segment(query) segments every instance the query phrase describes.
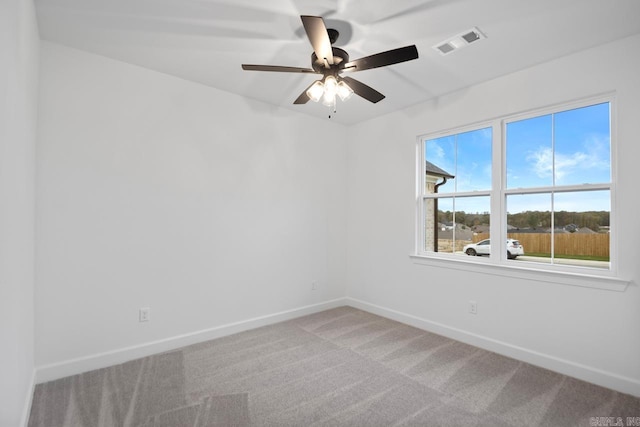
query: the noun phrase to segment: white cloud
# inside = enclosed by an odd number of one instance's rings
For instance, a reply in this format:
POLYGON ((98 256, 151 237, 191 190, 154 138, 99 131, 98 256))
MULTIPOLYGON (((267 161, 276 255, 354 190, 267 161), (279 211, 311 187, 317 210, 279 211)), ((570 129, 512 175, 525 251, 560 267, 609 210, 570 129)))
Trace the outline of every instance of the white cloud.
MULTIPOLYGON (((605 171, 609 171, 609 140, 605 137, 592 136, 583 142, 583 150, 574 152, 569 154, 556 152, 554 160, 553 152, 550 147, 540 147, 537 151, 530 153, 527 157, 536 175, 541 178, 547 178, 552 176, 555 162, 555 166, 556 184, 561 184, 567 179, 578 174, 588 173, 594 170, 605 171)), ((573 179, 568 182, 575 182, 573 179)))
POLYGON ((527 155, 527 161, 529 161, 536 175, 541 178, 545 178, 551 176, 553 171, 553 152, 551 148, 547 147, 540 147, 538 150, 527 155))
POLYGON ((445 158, 445 150, 441 147, 439 143, 434 140, 428 142, 426 149, 427 153, 426 154, 427 159, 431 159, 430 161, 433 163, 438 162, 436 161, 445 158))

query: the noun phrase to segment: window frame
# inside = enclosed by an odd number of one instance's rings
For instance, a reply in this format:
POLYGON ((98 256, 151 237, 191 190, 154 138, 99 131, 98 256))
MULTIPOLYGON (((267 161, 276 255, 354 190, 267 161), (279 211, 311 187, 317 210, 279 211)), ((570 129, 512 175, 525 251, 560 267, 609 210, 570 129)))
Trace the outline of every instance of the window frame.
MULTIPOLYGON (((493 199, 492 195, 493 190, 466 191, 430 194, 428 198, 424 196, 425 178, 426 174, 425 141, 435 139, 442 137, 451 136, 484 129, 491 128, 492 134, 492 188, 495 184, 495 175, 493 167, 493 163, 495 160, 496 128, 496 124, 495 120, 489 120, 459 127, 449 130, 445 130, 430 134, 417 136, 417 166, 418 170, 417 177, 416 195, 417 203, 417 230, 415 251, 416 255, 427 256, 433 254, 446 256, 446 253, 427 251, 423 247, 426 235, 424 201, 428 199, 478 197, 489 197, 490 207, 493 199)), ((447 254, 451 256, 456 256, 453 254, 447 254)))
POLYGON ((550 282, 620 291, 625 289, 629 282, 618 278, 618 239, 616 189, 618 170, 617 166, 616 101, 615 92, 506 115, 469 124, 416 136, 416 219, 414 252, 411 256, 415 263, 439 266, 456 267, 461 269, 527 278, 550 282), (506 129, 508 123, 585 107, 609 102, 610 147, 610 183, 568 185, 555 185, 527 188, 507 188, 506 129), (506 252, 507 196, 517 194, 552 194, 579 191, 591 191, 606 190, 610 192, 610 260, 608 270, 572 265, 530 262, 514 263, 507 259, 506 252), (492 128, 492 187, 489 191, 452 192, 426 196, 425 189, 425 141, 481 129, 492 128), (437 198, 488 196, 490 201, 490 234, 492 248, 490 257, 462 257, 454 253, 429 252, 424 246, 426 239, 425 214, 425 200, 437 198))

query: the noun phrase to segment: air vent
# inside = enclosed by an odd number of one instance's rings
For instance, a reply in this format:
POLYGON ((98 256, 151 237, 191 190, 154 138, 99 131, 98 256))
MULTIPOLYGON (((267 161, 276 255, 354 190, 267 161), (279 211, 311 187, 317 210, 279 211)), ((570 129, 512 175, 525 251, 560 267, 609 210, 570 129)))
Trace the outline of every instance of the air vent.
POLYGON ((458 50, 487 37, 476 27, 463 32, 445 41, 432 47, 442 55, 446 55, 456 50, 458 50))
POLYGON ((437 46, 437 48, 442 54, 446 54, 454 50, 455 48, 455 47, 447 43, 446 43, 439 46, 437 46))
POLYGON ((467 43, 471 43, 480 39, 480 35, 475 31, 470 31, 470 32, 463 35, 462 36, 462 37, 467 43))

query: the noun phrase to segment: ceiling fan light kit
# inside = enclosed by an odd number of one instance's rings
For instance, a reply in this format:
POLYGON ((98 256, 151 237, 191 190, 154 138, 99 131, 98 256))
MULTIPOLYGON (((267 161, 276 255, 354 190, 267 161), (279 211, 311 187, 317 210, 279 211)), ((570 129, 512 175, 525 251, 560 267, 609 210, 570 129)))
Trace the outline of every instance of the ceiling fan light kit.
POLYGON ((311 101, 318 102, 322 99, 324 105, 331 107, 335 107, 336 101, 336 97, 339 97, 343 102, 348 100, 353 95, 354 91, 342 80, 338 81, 333 75, 328 75, 324 79, 315 81, 307 90, 306 94, 311 101))
POLYGON ((416 46, 412 45, 383 52, 361 58, 353 61, 349 61, 349 55, 342 49, 333 46, 339 35, 337 30, 326 28, 324 21, 321 17, 302 15, 301 19, 308 38, 314 50, 311 56, 311 68, 305 68, 285 66, 242 64, 243 70, 297 73, 313 73, 323 75, 322 79, 316 80, 295 100, 293 104, 305 104, 310 100, 322 103, 335 111, 337 97, 346 102, 354 93, 375 104, 386 97, 381 93, 361 82, 352 78, 339 76, 343 72, 354 72, 396 64, 418 58, 418 52, 416 46))

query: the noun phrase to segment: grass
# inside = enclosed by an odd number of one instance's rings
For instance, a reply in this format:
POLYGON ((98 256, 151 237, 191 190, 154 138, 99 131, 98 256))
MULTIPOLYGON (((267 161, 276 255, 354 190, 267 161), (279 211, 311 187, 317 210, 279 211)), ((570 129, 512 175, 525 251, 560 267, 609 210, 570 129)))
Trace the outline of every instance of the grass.
MULTIPOLYGON (((608 262, 610 261, 609 257, 598 256, 578 255, 565 255, 557 254, 553 257, 560 259, 571 259, 582 260, 601 261, 608 262)), ((528 256, 546 258, 550 258, 552 254, 546 253, 527 253, 524 255, 528 256)))

